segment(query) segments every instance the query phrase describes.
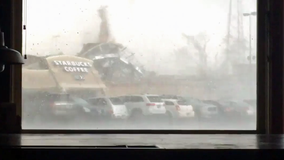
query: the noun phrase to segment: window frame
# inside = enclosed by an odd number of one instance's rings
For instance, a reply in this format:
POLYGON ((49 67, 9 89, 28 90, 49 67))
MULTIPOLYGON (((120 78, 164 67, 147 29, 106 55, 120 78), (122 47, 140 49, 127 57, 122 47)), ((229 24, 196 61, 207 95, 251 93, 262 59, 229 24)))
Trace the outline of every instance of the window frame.
MULTIPOLYGON (((268 4, 267 0, 258 0, 257 7, 257 70, 257 117, 256 130, 39 130, 21 129, 21 133, 48 134, 76 134, 74 133, 83 134, 146 134, 256 134, 265 133, 267 126, 267 116, 265 112, 268 105, 268 98, 267 94, 268 88, 268 84, 265 83, 268 77, 267 72, 267 68, 266 59, 268 51, 266 49, 267 43, 265 38, 266 30, 267 23, 268 23, 264 17, 266 17, 266 12, 268 4)), ((19 51, 22 51, 22 38, 23 25, 22 23, 23 0, 12 0, 12 28, 11 26, 12 32, 11 38, 12 40, 11 47, 19 51)), ((17 115, 21 117, 22 105, 22 66, 13 66, 11 72, 12 78, 12 101, 17 104, 17 115)))

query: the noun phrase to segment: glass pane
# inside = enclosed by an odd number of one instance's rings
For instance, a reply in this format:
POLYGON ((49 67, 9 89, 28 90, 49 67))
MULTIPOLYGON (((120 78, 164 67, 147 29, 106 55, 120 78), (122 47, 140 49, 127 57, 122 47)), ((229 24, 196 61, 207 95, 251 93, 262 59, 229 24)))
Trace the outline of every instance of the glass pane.
POLYGON ((147 96, 148 100, 151 102, 163 102, 160 96, 147 96))
POLYGON ((114 105, 122 105, 125 103, 119 98, 110 98, 111 103, 114 105))
POLYGON ((178 101, 176 102, 180 105, 191 105, 186 101, 178 101))
POLYGON ((90 104, 88 102, 81 98, 75 97, 73 98, 72 98, 74 103, 81 106, 89 106, 90 104))
POLYGON ((24 0, 24 24, 26 28, 23 32, 23 51, 29 56, 23 68, 23 129, 164 129, 201 130, 206 129, 215 130, 241 130, 256 129, 256 4, 256 0, 169 0, 165 1, 125 0, 24 0), (188 109, 178 108, 157 103, 169 99, 177 99, 181 103, 192 105, 188 109), (119 97, 111 100, 113 106, 106 102, 106 107, 98 107, 101 102, 89 104, 88 99, 99 98, 119 97), (74 98, 78 98, 76 102, 71 102, 67 99, 60 100, 60 105, 50 105, 55 102, 49 97, 64 94, 74 98), (79 103, 83 105, 74 105, 70 103, 79 103))

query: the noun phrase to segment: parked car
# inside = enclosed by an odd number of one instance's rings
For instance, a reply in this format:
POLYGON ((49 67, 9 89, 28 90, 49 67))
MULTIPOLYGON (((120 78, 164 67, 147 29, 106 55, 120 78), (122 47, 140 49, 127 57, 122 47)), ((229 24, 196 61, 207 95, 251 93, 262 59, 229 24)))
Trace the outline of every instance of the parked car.
POLYGON ((247 100, 243 100, 243 101, 256 109, 256 105, 257 105, 256 99, 245 99, 247 100))
POLYGON ((100 113, 98 108, 94 106, 93 106, 85 100, 83 99, 78 97, 74 97, 72 96, 71 98, 73 102, 74 103, 72 104, 78 108, 78 112, 77 117, 78 118, 81 120, 90 120, 99 119, 100 117, 100 113))
POLYGON ((224 101, 220 101, 220 103, 227 106, 231 108, 236 111, 238 115, 244 117, 251 117, 255 116, 256 111, 255 111, 254 107, 253 107, 250 105, 240 100, 222 100, 224 101))
POLYGON ((174 95, 167 95, 163 94, 165 95, 161 95, 161 98, 164 100, 181 100, 184 98, 182 96, 174 95))
POLYGON ((204 103, 215 105, 218 109, 220 116, 227 119, 230 118, 230 119, 235 118, 238 116, 238 111, 232 106, 226 103, 213 100, 205 100, 202 102, 206 102, 204 103))
POLYGON ((142 117, 143 116, 154 116, 161 115, 166 116, 166 109, 164 105, 164 103, 159 95, 145 94, 141 94, 143 95, 134 95, 120 96, 120 99, 123 101, 127 108, 129 112, 132 119, 138 119, 142 117))
POLYGON ((200 118, 206 119, 217 118, 218 116, 218 109, 216 105, 206 103, 201 100, 187 96, 182 96, 182 99, 186 101, 193 106, 193 108, 197 117, 200 118))
POLYGON ((41 121, 57 121, 59 122, 64 121, 64 122, 73 120, 75 119, 77 114, 78 114, 78 109, 74 104, 72 100, 70 95, 66 93, 50 93, 36 92, 25 96, 26 101, 24 101, 23 105, 25 106, 23 112, 23 113, 26 119, 32 123, 37 123, 41 121))
POLYGON ((98 108, 99 111, 101 116, 105 118, 118 119, 127 119, 129 115, 126 107, 121 99, 117 97, 98 97, 94 98, 91 98, 87 100, 90 104, 98 108))
POLYGON ((190 97, 190 96, 172 95, 162 95, 160 96, 164 99, 162 100, 180 100, 185 101, 192 106, 195 113, 195 117, 198 118, 204 118, 208 119, 209 118, 213 118, 217 117, 218 113, 218 109, 217 106, 213 105, 214 104, 209 104, 195 98, 190 97))
POLYGON ((195 115, 195 113, 192 106, 187 102, 182 100, 164 100, 164 105, 170 118, 193 118, 195 115))

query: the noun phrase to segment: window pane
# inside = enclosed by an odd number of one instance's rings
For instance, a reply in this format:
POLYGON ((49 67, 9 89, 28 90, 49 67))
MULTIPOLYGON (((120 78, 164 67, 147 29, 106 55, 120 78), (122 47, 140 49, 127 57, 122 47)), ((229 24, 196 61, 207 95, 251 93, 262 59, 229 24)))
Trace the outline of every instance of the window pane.
POLYGON ((167 105, 174 105, 174 103, 169 101, 165 101, 164 104, 167 105))
POLYGON ((74 99, 73 97, 73 102, 78 105, 82 106, 86 106, 90 105, 88 102, 81 98, 79 98, 75 97, 74 99))
POLYGON ((124 103, 121 99, 117 98, 110 98, 111 103, 114 105, 123 105, 124 103))
POLYGON ((178 101, 176 102, 180 105, 191 105, 186 101, 178 101))
POLYGON ((163 102, 160 96, 147 96, 147 98, 148 98, 150 102, 163 102))
POLYGON ((28 57, 23 68, 23 129, 178 129, 201 130, 205 129, 228 130, 256 129, 256 0, 169 0, 165 1, 155 0, 151 1, 139 0, 79 0, 28 0, 24 8, 24 25, 28 28, 24 31, 23 50, 28 57), (178 99, 179 108, 155 103, 169 99, 178 99), (54 105, 55 100, 50 97, 60 95, 60 102, 54 105), (62 96, 67 95, 77 100, 72 102, 62 96), (88 99, 103 98, 95 103, 88 99), (118 97, 107 103, 108 97, 118 97), (75 105, 70 103, 79 103, 83 105, 75 105), (153 95, 161 97, 156 99, 153 95))

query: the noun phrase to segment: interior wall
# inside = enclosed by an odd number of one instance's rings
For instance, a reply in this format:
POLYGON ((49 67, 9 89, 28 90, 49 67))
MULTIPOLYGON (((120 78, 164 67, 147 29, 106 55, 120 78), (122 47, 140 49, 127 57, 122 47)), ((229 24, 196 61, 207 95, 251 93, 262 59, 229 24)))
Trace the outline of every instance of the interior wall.
MULTIPOLYGON (((5 36, 5 45, 10 48, 14 49, 21 52, 22 48, 22 0, 0 0, 0 24, 2 32, 4 32, 5 36)), ((9 128, 13 128, 13 132, 17 132, 17 133, 21 131, 21 103, 22 105, 21 98, 21 72, 22 70, 20 65, 12 66, 6 65, 4 72, 0 73, 0 103, 16 103, 16 115, 11 113, 11 117, 13 115, 15 119, 11 118, 11 123, 13 120, 13 125, 9 128), (15 120, 17 121, 14 127, 14 120, 15 120)), ((10 122, 3 122, 10 126, 10 122)))
MULTIPOLYGON (((6 33, 5 34, 5 38, 6 46, 11 47, 11 28, 12 22, 11 9, 12 1, 10 0, 1 0, 0 3, 0 23, 2 32, 6 33)), ((5 68, 4 72, 0 73, 0 102, 9 102, 10 100, 10 88, 11 84, 10 83, 10 79, 11 67, 9 66, 5 66, 5 68)))
POLYGON ((284 67, 284 49, 283 45, 284 35, 284 23, 283 25, 284 17, 284 2, 277 0, 270 0, 269 9, 271 13, 267 19, 268 19, 268 48, 269 55, 268 59, 269 65, 269 101, 270 101, 268 109, 269 117, 267 120, 269 121, 269 130, 271 134, 284 134, 284 71, 283 73, 284 67))

